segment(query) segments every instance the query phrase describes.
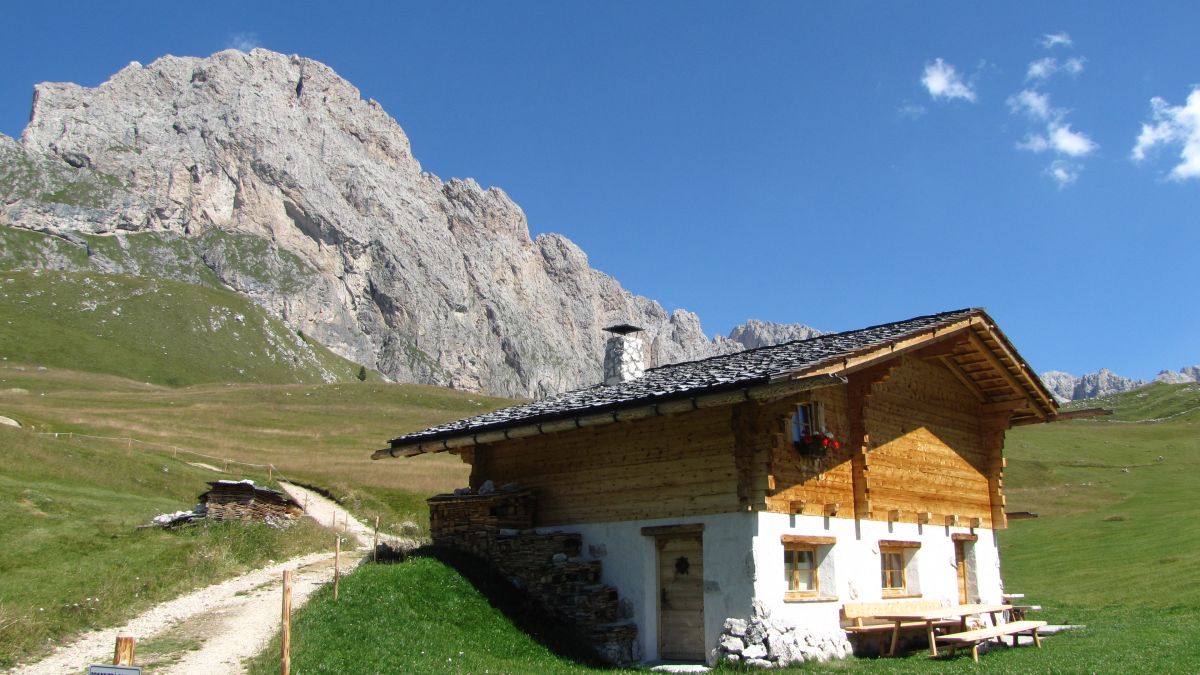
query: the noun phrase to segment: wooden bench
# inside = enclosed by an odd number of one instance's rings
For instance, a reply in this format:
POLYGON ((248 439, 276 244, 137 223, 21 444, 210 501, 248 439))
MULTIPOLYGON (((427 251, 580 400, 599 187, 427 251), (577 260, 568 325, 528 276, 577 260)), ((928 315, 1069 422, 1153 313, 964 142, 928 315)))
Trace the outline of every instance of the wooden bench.
POLYGON ((1038 630, 1046 626, 1047 621, 1036 621, 1028 620, 1010 622, 997 626, 989 627, 963 632, 935 636, 936 642, 949 644, 953 657, 958 646, 971 645, 973 660, 978 663, 978 648, 980 643, 993 639, 1011 635, 1013 639, 1013 647, 1017 646, 1018 635, 1027 633, 1032 635, 1035 645, 1041 647, 1038 630))
MULTIPOLYGON (((941 609, 948 605, 944 601, 915 598, 867 602, 849 602, 844 604, 841 610, 843 631, 853 634, 868 634, 877 633, 880 637, 880 654, 886 653, 885 641, 895 630, 895 622, 875 618, 881 615, 887 615, 897 613, 920 612, 941 609)), ((907 630, 927 630, 927 623, 923 621, 903 622, 901 628, 907 630)), ((956 627, 960 624, 956 618, 935 623, 940 627, 956 627)))

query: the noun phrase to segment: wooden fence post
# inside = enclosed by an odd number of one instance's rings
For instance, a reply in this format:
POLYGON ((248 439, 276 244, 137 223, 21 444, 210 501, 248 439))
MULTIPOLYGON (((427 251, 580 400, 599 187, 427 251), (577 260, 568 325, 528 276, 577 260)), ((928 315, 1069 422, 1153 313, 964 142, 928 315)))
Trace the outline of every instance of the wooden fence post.
POLYGON ((334 573, 333 596, 334 601, 337 602, 339 598, 340 564, 340 548, 341 536, 335 533, 335 568, 334 573))
POLYGON ((131 636, 123 634, 119 634, 116 638, 113 661, 114 665, 134 666, 135 654, 135 638, 131 636))
POLYGON ((293 572, 286 569, 283 574, 282 624, 281 675, 290 675, 290 652, 291 638, 290 634, 291 622, 292 578, 293 572))
POLYGON ((373 535, 372 558, 372 562, 377 562, 378 538, 379 521, 380 519, 377 514, 374 519, 374 531, 373 535))

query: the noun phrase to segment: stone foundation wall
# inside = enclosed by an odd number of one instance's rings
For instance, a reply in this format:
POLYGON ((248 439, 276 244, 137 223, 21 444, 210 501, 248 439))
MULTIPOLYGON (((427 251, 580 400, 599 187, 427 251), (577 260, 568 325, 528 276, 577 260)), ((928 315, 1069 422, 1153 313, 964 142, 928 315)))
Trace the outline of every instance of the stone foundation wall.
POLYGON ((468 553, 486 561, 514 585, 537 601, 553 618, 575 626, 588 638, 602 657, 612 663, 625 666, 641 660, 636 626, 622 608, 617 589, 601 583, 601 561, 582 559, 582 537, 576 533, 561 532, 539 533, 531 528, 537 499, 531 491, 511 489, 486 494, 439 495, 429 499, 431 535, 435 545, 468 553))

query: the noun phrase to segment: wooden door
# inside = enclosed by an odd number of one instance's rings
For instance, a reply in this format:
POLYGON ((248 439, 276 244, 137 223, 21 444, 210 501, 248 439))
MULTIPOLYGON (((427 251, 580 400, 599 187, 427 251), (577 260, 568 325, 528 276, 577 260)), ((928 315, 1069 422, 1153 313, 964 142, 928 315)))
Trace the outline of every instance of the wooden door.
POLYGON ((656 538, 658 553, 659 609, 658 626, 659 658, 672 660, 705 661, 704 622, 704 576, 702 534, 692 534, 663 535, 656 538))
POLYGON ((966 557, 965 542, 961 541, 955 541, 955 557, 958 588, 959 604, 968 604, 968 569, 966 557))

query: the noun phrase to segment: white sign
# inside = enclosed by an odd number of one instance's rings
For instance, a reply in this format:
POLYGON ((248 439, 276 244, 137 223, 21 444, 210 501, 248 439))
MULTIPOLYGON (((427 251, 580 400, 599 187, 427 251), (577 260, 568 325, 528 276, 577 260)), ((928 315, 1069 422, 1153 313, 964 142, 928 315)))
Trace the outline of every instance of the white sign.
POLYGON ((89 666, 88 675, 141 675, 142 671, 142 667, 109 665, 96 665, 94 664, 89 666))

